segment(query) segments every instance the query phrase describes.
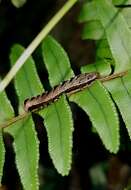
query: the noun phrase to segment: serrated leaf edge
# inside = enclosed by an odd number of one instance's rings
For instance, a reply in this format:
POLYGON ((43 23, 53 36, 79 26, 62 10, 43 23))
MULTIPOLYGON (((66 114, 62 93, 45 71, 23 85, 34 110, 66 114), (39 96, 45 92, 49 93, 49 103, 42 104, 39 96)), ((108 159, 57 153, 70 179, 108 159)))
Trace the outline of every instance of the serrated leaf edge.
MULTIPOLYGON (((38 167, 39 159, 39 154, 40 156, 39 151, 39 141, 37 137, 37 134, 33 126, 31 125, 33 131, 35 136, 35 141, 37 142, 36 145, 37 150, 36 159, 37 157, 36 162, 36 171, 38 171, 39 165, 38 167)), ((16 166, 18 169, 19 175, 24 188, 26 190, 26 184, 24 182, 24 177, 25 179, 24 175, 25 176, 23 171, 19 166, 19 160, 18 162, 17 157, 15 157, 16 166)), ((35 179, 37 188, 36 190, 40 189, 39 188, 39 182, 37 173, 36 173, 34 181, 35 179)), ((17 153, 17 149, 15 141, 13 143, 13 148, 14 146, 15 153, 17 153)))
POLYGON ((1 151, 3 152, 1 152, 2 156, 2 169, 1 167, 2 170, 0 170, 0 185, 1 187, 1 182, 3 174, 3 167, 5 162, 5 151, 6 153, 4 144, 3 140, 3 137, 1 129, 0 131, 0 138, 2 138, 1 142, 3 147, 1 151))
POLYGON ((116 132, 118 132, 117 135, 118 133, 117 146, 116 150, 110 149, 109 148, 110 152, 116 153, 118 151, 120 143, 120 139, 119 126, 120 123, 119 122, 118 112, 117 111, 114 102, 113 104, 113 100, 112 100, 108 90, 103 86, 105 85, 103 85, 100 83, 99 83, 105 92, 106 96, 108 100, 108 103, 109 101, 112 108, 114 115, 116 119, 115 118, 117 129, 116 127, 116 132))
MULTIPOLYGON (((69 174, 69 171, 71 167, 70 168, 72 161, 72 152, 71 150, 70 154, 67 154, 69 159, 68 160, 68 167, 67 165, 65 169, 64 166, 61 171, 60 169, 56 167, 55 160, 56 159, 53 159, 51 155, 52 155, 52 152, 54 152, 54 147, 52 143, 52 136, 51 138, 48 132, 48 126, 48 125, 45 119, 44 121, 44 125, 47 126, 46 128, 47 132, 48 142, 48 148, 51 158, 52 161, 54 165, 58 172, 59 173, 63 176, 65 176, 69 174), (63 169, 64 171, 64 172, 62 171, 63 169)), ((68 104, 65 98, 64 99, 64 103, 67 109, 71 114, 68 115, 70 116, 72 115, 72 113, 68 104)), ((73 127, 73 120, 71 116, 69 120, 70 124, 71 128, 70 128, 73 133, 74 128, 73 127)), ((70 149, 71 148, 72 150, 73 143, 73 139, 71 135, 69 138, 70 149)))

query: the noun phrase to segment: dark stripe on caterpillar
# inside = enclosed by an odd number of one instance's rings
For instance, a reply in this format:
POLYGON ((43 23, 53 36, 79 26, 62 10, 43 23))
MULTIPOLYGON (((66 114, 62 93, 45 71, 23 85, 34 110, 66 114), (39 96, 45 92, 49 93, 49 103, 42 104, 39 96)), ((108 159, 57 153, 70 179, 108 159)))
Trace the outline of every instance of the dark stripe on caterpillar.
POLYGON ((29 98, 24 101, 24 109, 26 112, 31 111, 35 109, 37 109, 41 107, 42 106, 44 107, 53 102, 57 100, 61 94, 62 95, 63 93, 70 94, 71 94, 78 91, 82 90, 82 89, 87 87, 95 80, 99 77, 99 74, 97 72, 93 72, 91 73, 87 73, 81 74, 72 78, 69 80, 63 82, 62 84, 58 85, 51 90, 52 91, 46 92, 45 92, 41 95, 36 96, 29 99, 29 98))

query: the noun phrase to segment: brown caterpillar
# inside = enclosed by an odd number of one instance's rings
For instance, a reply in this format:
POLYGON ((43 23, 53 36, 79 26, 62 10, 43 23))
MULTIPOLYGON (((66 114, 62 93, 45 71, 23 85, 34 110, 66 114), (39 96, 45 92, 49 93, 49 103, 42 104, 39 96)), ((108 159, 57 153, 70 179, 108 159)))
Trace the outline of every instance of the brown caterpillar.
POLYGON ((58 85, 51 90, 52 91, 46 92, 45 92, 41 95, 39 95, 30 99, 29 98, 24 101, 24 109, 26 112, 31 111, 35 109, 40 108, 42 106, 46 106, 51 103, 57 100, 59 96, 63 94, 63 93, 70 94, 74 93, 75 92, 79 91, 84 88, 90 85, 93 81, 99 77, 99 74, 97 72, 93 72, 91 73, 87 73, 81 74, 72 78, 69 80, 63 82, 62 84, 58 85))

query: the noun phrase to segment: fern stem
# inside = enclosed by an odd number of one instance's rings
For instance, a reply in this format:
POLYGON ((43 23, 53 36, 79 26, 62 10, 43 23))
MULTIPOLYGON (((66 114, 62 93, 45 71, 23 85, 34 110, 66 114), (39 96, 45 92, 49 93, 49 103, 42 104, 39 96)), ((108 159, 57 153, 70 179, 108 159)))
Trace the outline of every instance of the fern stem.
POLYGON ((71 8, 78 0, 68 0, 64 5, 56 14, 48 23, 40 32, 36 37, 29 45, 18 59, 15 64, 7 74, 0 84, 0 92, 2 92, 7 86, 16 74, 24 64, 29 57, 31 55, 41 42, 54 27, 62 18, 71 8))
POLYGON ((8 120, 4 123, 0 125, 0 129, 5 128, 20 120, 23 119, 31 114, 31 112, 26 112, 22 114, 12 118, 13 119, 8 120))
MULTIPOLYGON (((18 121, 28 116, 32 113, 38 113, 39 111, 39 109, 35 109, 35 110, 30 111, 32 112, 24 112, 24 113, 13 118, 9 120, 2 124, 0 124, 0 129, 1 129, 5 128, 18 121)), ((115 79, 116 78, 120 78, 127 74, 128 72, 129 71, 124 71, 120 73, 117 73, 107 76, 100 78, 96 79, 102 82, 104 82, 115 79)), ((74 92, 73 90, 73 93, 67 93, 67 96, 71 96, 69 95, 76 93, 77 91, 74 92)))
POLYGON ((113 74, 105 77, 99 78, 99 81, 104 82, 117 78, 121 77, 127 74, 128 72, 129 71, 124 71, 122 72, 113 74))

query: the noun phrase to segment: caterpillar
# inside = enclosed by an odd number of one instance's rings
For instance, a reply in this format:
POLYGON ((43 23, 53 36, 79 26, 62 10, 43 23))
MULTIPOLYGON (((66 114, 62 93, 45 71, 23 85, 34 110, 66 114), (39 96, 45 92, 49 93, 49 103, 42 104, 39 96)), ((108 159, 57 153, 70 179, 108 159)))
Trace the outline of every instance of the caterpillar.
POLYGON ((116 73, 108 76, 102 77, 101 78, 98 72, 96 72, 80 74, 74 77, 69 80, 63 82, 62 84, 58 85, 55 87, 50 91, 45 92, 41 95, 39 95, 35 97, 29 98, 24 101, 24 110, 27 112, 34 110, 41 107, 44 107, 53 102, 57 100, 61 94, 66 93, 67 95, 72 94, 85 88, 92 84, 92 82, 96 80, 97 79, 99 79, 99 81, 103 82, 120 77, 125 76, 123 75, 127 74, 127 71, 124 71, 120 73, 116 73))
POLYGON ((74 77, 69 80, 63 82, 62 84, 58 85, 55 87, 50 91, 45 92, 41 95, 39 95, 35 97, 29 98, 24 101, 24 109, 26 112, 31 111, 35 109, 39 108, 43 106, 44 107, 53 102, 57 100, 61 94, 62 95, 63 93, 70 94, 71 94, 75 92, 79 91, 84 88, 88 87, 91 83, 99 77, 99 74, 96 72, 91 72, 93 73, 88 73, 80 74, 74 77))

